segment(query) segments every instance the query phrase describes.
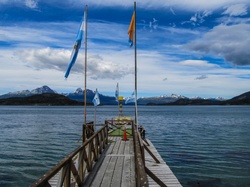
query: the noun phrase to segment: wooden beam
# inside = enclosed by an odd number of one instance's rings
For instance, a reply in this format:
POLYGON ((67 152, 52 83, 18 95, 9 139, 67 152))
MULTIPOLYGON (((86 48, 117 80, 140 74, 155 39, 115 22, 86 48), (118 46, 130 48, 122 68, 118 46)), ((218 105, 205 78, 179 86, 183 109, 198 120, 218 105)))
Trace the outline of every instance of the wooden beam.
POLYGON ((157 158, 149 149, 145 144, 144 147, 146 150, 150 155, 156 162, 156 163, 160 163, 160 162, 157 158))
POLYGON ((162 182, 158 177, 145 166, 145 170, 146 172, 156 183, 162 187, 167 187, 167 185, 162 182))
POLYGON ((76 169, 75 165, 74 164, 72 160, 71 163, 71 170, 75 179, 78 186, 81 187, 82 181, 77 170, 76 169))

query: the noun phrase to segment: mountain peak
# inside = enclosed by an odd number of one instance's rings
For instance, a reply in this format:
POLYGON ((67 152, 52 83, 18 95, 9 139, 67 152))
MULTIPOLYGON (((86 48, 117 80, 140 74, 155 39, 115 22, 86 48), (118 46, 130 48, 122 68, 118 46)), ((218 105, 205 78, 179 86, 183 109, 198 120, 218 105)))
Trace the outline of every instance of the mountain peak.
POLYGON ((56 92, 52 90, 52 89, 45 85, 44 86, 37 88, 31 91, 32 94, 36 94, 49 93, 56 93, 56 92))
POLYGON ((23 91, 10 92, 7 94, 12 95, 28 95, 32 93, 28 90, 21 90, 23 91))
POLYGON ((169 97, 174 98, 178 98, 178 99, 182 98, 186 98, 186 97, 181 95, 175 94, 172 93, 169 97))
POLYGON ((81 88, 77 88, 75 92, 73 93, 78 94, 83 94, 83 90, 81 88))

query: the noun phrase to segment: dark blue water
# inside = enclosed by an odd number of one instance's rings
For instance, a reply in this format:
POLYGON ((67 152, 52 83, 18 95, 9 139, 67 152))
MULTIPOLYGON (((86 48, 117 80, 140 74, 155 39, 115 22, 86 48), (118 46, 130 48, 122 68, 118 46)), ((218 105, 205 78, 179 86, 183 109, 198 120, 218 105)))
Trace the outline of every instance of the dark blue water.
MULTIPOLYGON (((138 108, 139 118, 138 122, 146 127, 146 135, 154 144, 164 159, 172 169, 183 186, 190 187, 200 186, 217 187, 250 187, 250 107, 246 106, 177 106, 157 107, 141 106, 138 108)), ((79 145, 83 120, 83 108, 79 107, 42 107, 0 106, 0 187, 5 187, 28 186, 32 183, 79 145)), ((97 123, 103 123, 106 118, 111 118, 118 115, 117 106, 101 106, 97 108, 97 123)), ((134 108, 127 106, 124 109, 124 115, 134 116, 134 108)), ((89 107, 87 113, 87 121, 94 121, 93 108, 89 107)))

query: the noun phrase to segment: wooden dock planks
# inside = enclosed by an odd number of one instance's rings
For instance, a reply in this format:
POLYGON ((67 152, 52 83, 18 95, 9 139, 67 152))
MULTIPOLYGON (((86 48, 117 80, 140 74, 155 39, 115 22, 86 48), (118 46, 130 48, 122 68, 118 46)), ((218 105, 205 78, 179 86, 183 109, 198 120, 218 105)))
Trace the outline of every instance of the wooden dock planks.
MULTIPOLYGON (((149 150, 155 155, 160 162, 161 163, 156 163, 154 159, 150 156, 148 152, 145 149, 145 163, 147 168, 152 172, 168 187, 182 187, 182 186, 167 164, 164 161, 154 146, 151 141, 147 139, 147 143, 148 142, 150 146, 148 146, 149 150)), ((148 176, 149 185, 150 187, 154 187, 159 186, 152 178, 148 176)))
POLYGON ((122 141, 122 137, 110 137, 110 142, 111 140, 110 146, 106 153, 105 152, 105 157, 102 164, 99 169, 92 183, 91 182, 91 186, 96 187, 115 187, 119 186, 130 187, 134 187, 135 185, 135 177, 134 173, 135 171, 133 144, 133 140, 131 139, 127 141, 122 141))
MULTIPOLYGON (((107 150, 103 154, 98 164, 99 166, 93 170, 93 172, 90 177, 84 185, 84 186, 99 187, 136 187, 135 178, 135 164, 133 139, 131 138, 127 141, 122 141, 122 137, 118 137, 110 136, 109 138, 110 144, 107 150)), ((146 139, 150 146, 148 146, 149 150, 156 156, 160 163, 156 163, 156 162, 149 154, 145 149, 145 163, 147 168, 152 172, 168 187, 180 187, 182 186, 167 164, 164 161, 150 140, 146 139)), ((50 180, 52 186, 58 186, 59 173, 50 180)), ((148 176, 149 187, 160 187, 152 178, 148 176)))

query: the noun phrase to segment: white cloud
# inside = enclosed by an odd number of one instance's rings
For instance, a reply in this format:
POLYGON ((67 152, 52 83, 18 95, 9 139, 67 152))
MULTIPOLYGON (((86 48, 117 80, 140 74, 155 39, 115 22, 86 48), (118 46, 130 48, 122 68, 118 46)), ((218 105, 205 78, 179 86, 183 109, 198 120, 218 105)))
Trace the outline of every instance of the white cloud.
POLYGON ((242 16, 247 14, 248 13, 247 10, 247 4, 237 4, 229 6, 228 6, 223 9, 227 9, 221 14, 227 15, 234 16, 242 16))
POLYGON ((180 64, 183 65, 193 67, 200 67, 207 68, 218 67, 217 65, 209 63, 208 61, 200 60, 184 60, 186 61, 181 61, 180 64))
POLYGON ((250 37, 250 25, 246 24, 240 24, 236 25, 229 25, 231 26, 224 25, 220 25, 215 27, 209 32, 205 33, 203 37, 184 46, 188 49, 201 52, 208 54, 213 54, 224 58, 228 61, 236 65, 250 65, 250 45, 249 47, 250 40, 249 35, 250 37))
POLYGON ((65 23, 58 23, 54 22, 50 23, 40 22, 25 22, 17 25, 5 26, 0 26, 0 40, 10 44, 12 48, 39 48, 52 45, 53 46, 57 45, 61 47, 67 47, 71 44, 73 48, 73 40, 70 44, 67 39, 75 39, 76 34, 73 30, 68 28, 75 28, 75 31, 78 27, 78 25, 71 22, 65 23))
POLYGON ((25 5, 30 8, 33 9, 37 8, 37 0, 25 0, 25 5))
MULTIPOLYGON (((61 49, 43 48, 41 49, 27 49, 18 51, 14 54, 27 66, 35 70, 39 70, 52 69, 60 71, 65 72, 69 62, 69 58, 72 51, 61 49)), ((118 64, 111 61, 104 60, 100 55, 93 55, 89 54, 87 62, 88 62, 87 68, 88 70, 88 74, 89 78, 94 79, 114 79, 121 78, 132 73, 131 68, 124 66, 118 64)), ((70 73, 82 73, 84 68, 84 55, 80 53, 75 64, 72 69, 70 73)))
MULTIPOLYGON (((150 14, 151 18, 143 18, 144 25, 140 24, 138 28, 145 26, 147 30, 139 29, 137 37, 138 41, 138 89, 140 94, 145 93, 158 95, 158 93, 174 93, 186 95, 203 94, 225 96, 232 93, 233 85, 237 85, 237 90, 246 88, 250 80, 239 78, 249 74, 249 70, 245 70, 233 68, 227 69, 203 60, 192 60, 200 57, 205 53, 211 54, 211 60, 214 55, 222 57, 236 64, 245 64, 240 58, 249 59, 249 25, 245 24, 231 25, 221 25, 213 28, 207 33, 206 28, 193 29, 171 28, 167 25, 163 25, 162 18, 150 14), (195 51, 196 58, 192 58, 193 54, 181 49, 181 45, 196 38, 200 38, 184 46, 190 50, 195 51), (151 21, 151 29, 157 28, 156 32, 149 32, 149 21, 151 21)), ((11 27, 5 26, 0 26, 0 40, 7 44, 6 49, 15 51, 14 55, 1 50, 1 60, 0 79, 5 81, 1 84, 1 88, 16 87, 13 91, 25 89, 32 89, 46 84, 58 91, 69 88, 74 91, 77 87, 83 87, 84 54, 82 47, 76 63, 71 70, 70 76, 65 82, 64 75, 67 66, 79 24, 76 19, 76 22, 59 23, 39 22, 35 23, 19 22, 11 27)), ((96 20, 90 19, 88 26, 88 49, 88 88, 93 89, 98 88, 100 93, 115 90, 115 86, 118 80, 122 90, 127 90, 130 95, 134 87, 134 66, 133 49, 128 48, 127 35, 127 23, 122 24, 109 22, 105 20, 96 20)), ((212 8, 221 8, 230 5, 233 1, 195 1, 179 0, 168 2, 161 0, 153 2, 148 0, 142 1, 138 0, 137 4, 138 10, 142 8, 164 8, 174 15, 180 15, 180 9, 191 10, 196 13, 192 22, 196 24, 204 23, 211 12, 212 8)), ((117 5, 131 7, 132 12, 133 1, 118 1, 114 0, 100 1, 89 1, 83 1, 91 6, 113 6, 117 5)), ((79 1, 72 0, 72 2, 79 6, 79 1)), ((70 0, 59 3, 69 4, 70 0)), ((247 23, 245 18, 241 23, 247 23)), ((52 0, 45 3, 57 2, 52 0)), ((229 19, 236 20, 236 16, 229 19)), ((235 24, 237 20, 229 22, 235 24)))
POLYGON ((196 12, 195 15, 190 18, 190 21, 186 21, 182 23, 190 23, 194 25, 199 25, 203 23, 204 21, 205 23, 205 18, 210 15, 212 14, 212 12, 207 10, 206 10, 202 12, 196 12))
POLYGON ((3 4, 3 5, 8 4, 12 5, 13 4, 17 5, 19 4, 23 6, 23 5, 29 8, 34 9, 38 8, 38 0, 13 0, 15 1, 11 0, 0 0, 0 5, 3 4))
POLYGON ((30 67, 37 70, 46 69, 53 69, 62 70, 60 71, 66 70, 67 65, 67 61, 69 61, 70 53, 71 52, 66 50, 60 49, 60 50, 49 48, 44 48, 40 49, 26 49, 20 50, 15 53, 16 56, 20 58, 21 61, 29 67, 30 67))
MULTIPOLYGON (((179 8, 187 10, 197 11, 208 10, 213 10, 227 6, 235 3, 235 0, 219 0, 221 1, 215 0, 206 1, 196 0, 177 0, 173 1, 159 0, 155 1, 149 0, 137 0, 137 7, 142 8, 154 8, 179 8)), ((86 4, 87 4, 91 6, 108 6, 106 7, 114 6, 133 7, 134 3, 134 0, 119 1, 115 0, 104 0, 106 1, 98 0, 93 1, 91 0, 81 0, 86 4)), ((249 4, 249 0, 237 0, 237 3, 242 3, 249 4)), ((70 0, 75 2, 79 2, 79 0, 70 0)))
MULTIPOLYGON (((137 7, 140 8, 152 9, 163 8, 169 9, 170 7, 173 11, 173 8, 183 9, 191 11, 192 11, 215 10, 219 8, 226 7, 230 5, 235 4, 235 0, 212 0, 208 1, 194 0, 177 0, 173 1, 159 0, 155 1, 149 0, 137 0, 137 7)), ((112 7, 116 6, 125 7, 130 7, 132 8, 134 4, 134 0, 116 1, 118 0, 94 0, 96 1, 90 0, 63 0, 65 1, 57 0, 52 0, 44 2, 51 5, 56 4, 56 6, 60 6, 60 5, 73 7, 71 6, 79 7, 79 3, 80 4, 86 5, 85 4, 89 5, 89 7, 93 6, 100 7, 112 7)), ((31 8, 37 8, 38 4, 38 0, 15 0, 15 4, 22 4, 25 2, 26 6, 30 7, 31 8)), ((237 0, 238 5, 239 4, 249 4, 249 0, 237 0)), ((0 4, 13 4, 13 1, 1 0, 0 4)))

